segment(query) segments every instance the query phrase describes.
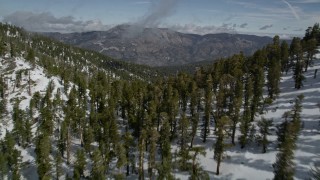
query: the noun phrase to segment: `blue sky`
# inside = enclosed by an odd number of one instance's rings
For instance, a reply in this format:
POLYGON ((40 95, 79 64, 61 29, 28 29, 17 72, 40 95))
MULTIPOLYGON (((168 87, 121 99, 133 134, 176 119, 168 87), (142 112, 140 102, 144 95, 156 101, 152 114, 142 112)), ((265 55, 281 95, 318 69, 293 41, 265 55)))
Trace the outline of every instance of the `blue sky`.
POLYGON ((178 31, 201 34, 222 32, 255 34, 262 35, 270 35, 277 34, 284 37, 296 35, 300 36, 304 34, 306 28, 320 21, 320 0, 0 0, 0 20, 3 22, 9 22, 16 25, 21 26, 30 31, 53 31, 66 32, 100 30, 106 30, 116 25, 125 23, 138 24, 147 27, 164 27, 171 28, 178 31))

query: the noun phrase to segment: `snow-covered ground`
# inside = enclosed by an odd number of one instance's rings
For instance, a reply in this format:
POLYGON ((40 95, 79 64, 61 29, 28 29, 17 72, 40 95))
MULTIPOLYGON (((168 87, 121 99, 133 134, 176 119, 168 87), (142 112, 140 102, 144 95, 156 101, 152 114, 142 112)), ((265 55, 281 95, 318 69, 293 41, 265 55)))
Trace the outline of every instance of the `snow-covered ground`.
MULTIPOLYGON (((314 163, 320 160, 320 110, 318 104, 320 101, 320 74, 314 79, 314 74, 316 69, 320 70, 320 53, 317 55, 313 65, 304 74, 306 78, 304 82, 303 81, 304 86, 298 90, 294 88, 294 81, 292 77, 292 72, 283 75, 280 85, 281 92, 278 98, 274 101, 272 105, 267 108, 268 112, 255 118, 258 120, 262 117, 273 119, 274 128, 272 128, 272 135, 268 136, 268 139, 272 141, 269 145, 266 153, 262 153, 262 147, 259 147, 254 143, 243 149, 240 149, 239 144, 234 147, 228 149, 225 154, 225 158, 221 164, 219 176, 215 175, 216 169, 216 161, 213 159, 214 155, 213 146, 215 142, 215 139, 213 135, 210 136, 208 141, 205 145, 206 149, 206 156, 199 156, 199 161, 204 170, 206 170, 209 174, 211 179, 237 179, 258 180, 273 179, 274 176, 272 164, 276 162, 277 146, 276 125, 280 124, 283 120, 282 116, 284 112, 291 110, 294 100, 298 95, 303 94, 304 98, 302 102, 302 108, 301 119, 303 123, 303 127, 300 133, 297 143, 297 147, 295 153, 295 179, 310 179, 310 170, 314 163)), ((188 179, 189 174, 176 173, 175 176, 181 179, 188 179)), ((203 146, 203 144, 199 138, 196 145, 203 146)))
MULTIPOLYGON (((45 94, 47 87, 50 81, 52 81, 54 86, 53 95, 54 96, 58 90, 58 89, 63 90, 63 86, 60 82, 58 77, 49 77, 43 68, 38 66, 32 67, 25 59, 20 57, 10 58, 7 57, 6 59, 0 58, 0 69, 4 75, 5 83, 9 86, 5 93, 7 100, 7 110, 9 113, 12 112, 15 100, 20 100, 20 109, 24 110, 28 108, 33 94, 36 92, 40 92, 41 96, 45 94), (16 85, 17 73, 22 70, 21 77, 21 81, 18 87, 16 85), (30 74, 31 87, 29 93, 29 76, 30 74)), ((11 131, 13 127, 12 126, 11 118, 7 118, 7 123, 1 124, 1 125, 5 126, 1 128, 0 131, 7 129, 11 131)), ((61 99, 67 99, 62 90, 61 96, 62 95, 61 99)), ((2 139, 6 133, 1 133, 1 137, 2 139)))
MULTIPOLYGON (((53 90, 52 97, 57 93, 58 89, 60 90, 62 99, 64 100, 68 99, 64 93, 63 88, 64 87, 61 83, 60 78, 53 76, 49 77, 45 71, 42 67, 36 66, 33 68, 31 64, 27 62, 24 58, 18 57, 10 58, 7 54, 4 58, 0 58, 0 71, 4 78, 8 87, 5 93, 7 100, 7 108, 8 116, 5 117, 3 122, 0 123, 0 139, 4 138, 7 129, 9 131, 13 130, 12 114, 13 106, 16 100, 20 100, 19 109, 25 110, 29 108, 30 101, 32 96, 35 92, 39 92, 43 96, 45 93, 49 83, 52 80, 54 88, 53 90), (16 86, 17 74, 20 71, 22 71, 21 75, 21 81, 18 87, 16 86), (29 74, 30 76, 31 87, 29 93, 29 74)), ((22 179, 38 179, 35 157, 34 146, 30 146, 25 149, 21 147, 16 145, 15 147, 21 152, 22 160, 22 179)), ((34 135, 37 129, 37 122, 32 127, 32 131, 34 135)))
MULTIPOLYGON (((283 75, 280 85, 281 92, 278 97, 271 106, 267 107, 268 111, 264 114, 255 118, 258 119, 262 117, 273 119, 274 127, 282 122, 282 116, 284 112, 288 111, 292 108, 294 99, 301 94, 305 95, 302 103, 303 109, 301 114, 303 124, 303 128, 300 133, 297 143, 297 148, 295 152, 295 160, 296 168, 295 179, 306 179, 310 177, 310 168, 315 162, 320 160, 319 157, 320 148, 318 147, 320 143, 320 112, 317 104, 320 103, 320 71, 315 79, 314 74, 316 69, 320 69, 320 52, 316 57, 313 66, 309 68, 305 75, 306 79, 302 88, 298 90, 294 88, 294 83, 291 72, 283 75)), ((274 175, 272 165, 275 161, 277 152, 276 131, 273 127, 272 135, 267 138, 273 142, 268 146, 267 153, 261 153, 261 148, 254 143, 241 150, 238 143, 235 147, 228 148, 225 155, 226 157, 222 162, 219 176, 215 175, 216 169, 216 163, 213 158, 214 154, 213 147, 215 140, 214 135, 210 135, 206 144, 204 145, 198 137, 195 141, 195 146, 206 146, 206 156, 199 155, 199 161, 204 170, 208 172, 211 179, 246 179, 251 180, 273 179, 274 175)), ((29 105, 32 94, 38 91, 44 94, 50 80, 54 83, 53 95, 59 89, 63 92, 63 86, 58 77, 48 77, 44 69, 38 66, 34 68, 22 58, 13 58, 5 57, 0 59, 0 71, 5 73, 4 77, 10 88, 5 92, 8 99, 7 112, 12 112, 14 102, 13 99, 17 98, 21 100, 20 109, 26 109, 29 105), (21 83, 19 88, 15 87, 16 73, 21 70, 28 70, 27 74, 22 73, 21 83), (28 91, 29 72, 32 83, 31 94, 28 91), (13 67, 10 70, 9 66, 13 67)), ((37 178, 35 160, 34 147, 23 148, 16 146, 21 151, 22 161, 29 168, 24 168, 23 173, 23 177, 27 179, 37 178)), ((11 118, 7 118, 5 122, 0 122, 0 138, 4 137, 6 129, 10 130, 14 127, 11 118)), ((184 179, 188 179, 190 173, 184 172, 178 172, 174 174, 176 178, 184 179)), ((65 101, 68 98, 62 92, 62 97, 65 101)), ((33 126, 33 132, 37 128, 33 126)), ((130 176, 134 179, 137 176, 130 176)))

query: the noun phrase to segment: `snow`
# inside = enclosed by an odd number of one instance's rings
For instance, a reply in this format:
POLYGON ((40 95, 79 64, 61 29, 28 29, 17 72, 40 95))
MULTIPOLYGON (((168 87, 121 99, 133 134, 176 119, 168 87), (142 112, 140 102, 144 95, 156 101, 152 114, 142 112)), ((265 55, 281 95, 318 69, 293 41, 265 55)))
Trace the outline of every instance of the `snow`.
MULTIPOLYGON (((60 82, 60 78, 54 76, 48 77, 46 71, 41 67, 36 65, 35 68, 23 58, 21 57, 10 58, 10 55, 5 55, 4 58, 0 58, 0 71, 4 76, 7 81, 8 86, 8 90, 5 92, 5 96, 7 96, 7 108, 8 114, 6 118, 5 116, 5 121, 0 124, 0 139, 4 139, 6 130, 10 131, 13 129, 12 114, 13 106, 15 102, 14 99, 22 100, 20 102, 19 108, 25 110, 28 108, 33 94, 36 92, 40 92, 41 96, 45 94, 47 87, 50 81, 52 81, 54 87, 51 99, 52 99, 60 88, 62 100, 67 100, 67 96, 65 94, 63 90, 64 86, 60 82), (16 75, 18 71, 23 71, 19 87, 15 87, 16 81, 16 75), (29 75, 30 73, 31 87, 31 95, 28 91, 29 89, 29 75), (29 72, 25 74, 24 71, 29 72)), ((33 145, 24 149, 23 147, 15 146, 21 153, 23 167, 22 170, 22 179, 38 179, 37 170, 35 159, 36 156, 34 151, 35 147, 33 145)), ((36 123, 32 125, 32 131, 34 135, 36 131, 38 124, 36 123)))
MULTIPOLYGON (((256 119, 259 120, 262 116, 266 118, 273 118, 274 127, 283 121, 282 116, 284 112, 291 110, 294 104, 294 100, 298 95, 303 94, 304 98, 302 102, 302 108, 301 119, 304 124, 297 141, 297 147, 295 151, 295 157, 294 161, 295 165, 295 179, 300 180, 310 178, 310 169, 319 160, 320 128, 320 112, 317 104, 320 103, 320 74, 314 80, 314 74, 316 69, 320 70, 320 53, 316 54, 313 66, 309 67, 307 72, 303 73, 307 79, 303 82, 304 86, 298 90, 294 88, 294 81, 292 77, 292 72, 283 75, 280 84, 281 91, 278 97, 267 109, 268 110, 265 114, 257 116, 256 119)), ((212 148, 215 142, 214 135, 210 135, 206 144, 203 144, 199 138, 194 142, 196 146, 206 146, 206 156, 199 156, 199 161, 204 170, 208 172, 211 179, 231 180, 236 179, 246 179, 250 180, 267 179, 273 179, 274 176, 272 164, 276 162, 277 146, 277 139, 276 132, 274 129, 268 139, 272 141, 267 150, 267 153, 261 153, 262 148, 252 144, 243 149, 240 149, 239 144, 232 148, 228 148, 225 154, 225 158, 221 164, 220 169, 220 175, 215 175, 216 169, 216 163, 213 158, 214 154, 214 150, 212 148)), ((184 173, 179 172, 174 175, 181 179, 188 179, 189 175, 184 173)), ((236 135, 240 135, 238 131, 236 135)))
MULTIPOLYGON (((33 94, 36 92, 44 93, 47 88, 48 82, 53 81, 55 89, 54 88, 53 94, 55 94, 56 93, 58 88, 64 88, 62 87, 64 86, 59 83, 59 78, 57 77, 50 77, 50 78, 46 76, 46 73, 42 67, 37 66, 34 68, 22 58, 20 57, 16 57, 15 59, 14 57, 14 62, 10 62, 15 64, 15 68, 14 69, 10 74, 6 74, 4 77, 10 77, 11 82, 9 82, 9 87, 7 93, 8 98, 8 102, 10 102, 13 99, 18 98, 16 99, 21 99, 20 106, 21 109, 25 109, 28 108, 31 99, 33 94), (22 74, 22 79, 20 85, 21 88, 14 87, 15 82, 16 78, 16 73, 21 70, 25 70, 29 71, 30 69, 30 76, 31 82, 33 82, 31 90, 31 95, 29 95, 28 89, 27 87, 23 88, 23 86, 28 86, 29 74, 24 75, 24 71, 22 74)), ((7 108, 8 112, 11 112, 13 108, 13 104, 12 103, 8 103, 8 104, 7 108)), ((2 69, 3 70, 3 72, 6 67, 5 65, 2 69)), ((61 98, 66 99, 66 95, 61 98)))
MULTIPOLYGON (((283 74, 280 85, 281 92, 276 100, 268 107, 265 114, 257 116, 258 121, 262 116, 266 118, 272 118, 275 126, 279 124, 283 121, 282 117, 283 113, 290 110, 293 106, 294 99, 301 94, 305 95, 302 104, 303 107, 301 117, 303 124, 297 143, 297 148, 295 151, 295 179, 299 180, 306 179, 310 176, 310 167, 319 160, 320 128, 320 112, 317 104, 320 103, 320 74, 314 79, 314 74, 315 70, 320 68, 320 53, 317 53, 313 66, 309 68, 305 75, 306 79, 302 88, 298 90, 294 88, 294 82, 292 78, 292 71, 287 74, 283 74)), ((213 158, 214 154, 213 146, 215 142, 212 128, 206 144, 202 143, 199 137, 199 131, 194 144, 196 146, 205 146, 206 150, 206 156, 198 155, 198 161, 203 169, 208 173, 211 179, 271 179, 274 177, 272 164, 275 162, 277 152, 276 132, 272 130, 272 134, 267 138, 273 142, 268 146, 267 153, 261 153, 261 148, 253 143, 244 149, 240 149, 239 144, 233 147, 227 149, 225 156, 220 168, 220 175, 215 175, 216 169, 216 163, 213 158)), ((38 91, 44 93, 50 80, 54 83, 53 97, 58 90, 63 90, 63 86, 60 82, 59 77, 47 77, 46 72, 42 67, 36 66, 33 68, 24 58, 18 57, 9 59, 9 55, 5 55, 4 58, 0 58, 0 71, 5 73, 4 77, 8 77, 9 87, 7 92, 8 102, 7 108, 8 112, 12 112, 14 101, 11 101, 16 98, 21 99, 20 108, 24 109, 28 108, 32 96, 31 95, 38 91), (20 84, 20 88, 14 88, 16 76, 16 73, 21 70, 30 70, 30 77, 33 83, 30 96, 28 92, 28 75, 22 74, 22 79, 20 84), (15 67, 11 70, 5 71, 12 63, 15 67)), ((23 148, 16 146, 17 149, 21 151, 22 159, 22 163, 26 165, 22 173, 24 179, 37 178, 34 147, 23 148)), ((13 126, 12 120, 8 119, 0 124, 1 140, 5 135, 5 130, 12 130, 13 126)), ((186 172, 176 172, 174 169, 174 177, 182 179, 188 179, 190 173, 186 172)), ((62 99, 67 100, 66 95, 62 92, 62 99)), ((32 126, 34 132, 36 129, 36 124, 32 126)), ((75 138, 72 143, 79 144, 75 138)), ((173 145, 173 152, 177 147, 173 145)))

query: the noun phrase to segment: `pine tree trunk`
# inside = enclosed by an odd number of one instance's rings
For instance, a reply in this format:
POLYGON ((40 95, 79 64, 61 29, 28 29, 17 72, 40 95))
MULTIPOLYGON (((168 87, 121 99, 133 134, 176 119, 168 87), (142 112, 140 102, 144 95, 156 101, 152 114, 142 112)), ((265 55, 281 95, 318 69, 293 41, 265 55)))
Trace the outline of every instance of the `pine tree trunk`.
POLYGON ((16 92, 15 91, 16 85, 16 80, 14 83, 14 87, 12 93, 16 92))
POLYGON ((234 121, 232 129, 232 138, 231 136, 232 140, 232 144, 235 145, 235 136, 236 128, 236 124, 234 121))
POLYGON ((126 175, 129 176, 130 174, 130 167, 129 158, 129 154, 127 151, 126 156, 127 160, 127 164, 126 167, 127 165, 127 170, 126 175))
POLYGON ((139 172, 140 170, 139 175, 139 180, 143 180, 144 178, 144 171, 143 162, 143 158, 140 158, 140 164, 141 162, 139 169, 140 169, 139 172))
POLYGON ((81 147, 85 146, 84 145, 83 134, 83 130, 81 126, 79 124, 79 128, 80 140, 81 147))
POLYGON ((217 162, 216 175, 219 175, 220 173, 220 160, 221 162, 220 157, 217 162))
POLYGON ((305 72, 307 72, 309 64, 309 57, 308 57, 305 63, 305 72))
POLYGON ((152 170, 153 172, 153 168, 150 166, 149 165, 148 171, 149 175, 149 179, 152 180, 153 174, 152 170))
POLYGON ((67 134, 67 148, 66 146, 67 150, 67 163, 69 166, 70 162, 70 152, 71 146, 70 148, 71 144, 70 132, 70 128, 68 125, 67 134))
POLYGON ((196 169, 197 169, 196 166, 196 159, 197 153, 196 151, 192 159, 192 169, 193 175, 196 175, 197 174, 196 169))
POLYGON ((263 153, 266 153, 266 150, 267 146, 266 148, 267 144, 266 145, 267 141, 266 137, 267 139, 266 135, 266 133, 263 138, 263 153))
POLYGON ((195 135, 192 135, 191 139, 190 148, 194 147, 193 146, 194 140, 195 135))
POLYGON ((28 93, 31 97, 31 83, 30 72, 29 70, 29 74, 28 87, 29 85, 28 92, 28 93))
POLYGON ((143 147, 139 147, 141 148, 140 150, 139 165, 139 180, 143 180, 144 178, 144 166, 143 161, 144 157, 143 148, 144 144, 144 140, 142 140, 141 145, 143 147))

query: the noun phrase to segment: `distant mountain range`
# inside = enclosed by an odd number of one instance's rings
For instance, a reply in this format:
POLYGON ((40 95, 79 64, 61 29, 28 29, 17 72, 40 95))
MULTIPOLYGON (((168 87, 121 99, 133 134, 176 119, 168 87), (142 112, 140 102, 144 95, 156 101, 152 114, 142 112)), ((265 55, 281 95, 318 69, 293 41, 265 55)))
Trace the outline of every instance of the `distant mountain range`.
POLYGON ((273 38, 252 35, 238 34, 229 34, 225 33, 201 35, 191 34, 186 34, 163 28, 143 28, 127 25, 119 25, 107 31, 97 31, 89 32, 64 34, 60 33, 42 33, 45 35, 65 43, 79 47, 96 51, 114 58, 125 60, 130 62, 152 66, 163 66, 180 65, 221 58, 230 56, 236 53, 242 52, 247 55, 253 54, 253 52, 271 42, 273 38))

